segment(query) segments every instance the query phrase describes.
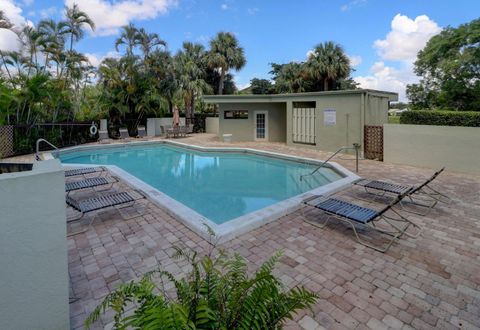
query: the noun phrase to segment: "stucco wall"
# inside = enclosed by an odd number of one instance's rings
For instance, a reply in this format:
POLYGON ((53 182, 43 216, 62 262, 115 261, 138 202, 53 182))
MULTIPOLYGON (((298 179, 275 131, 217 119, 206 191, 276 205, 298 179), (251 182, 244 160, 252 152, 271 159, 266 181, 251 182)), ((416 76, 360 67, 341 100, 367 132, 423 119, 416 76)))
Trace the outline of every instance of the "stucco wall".
POLYGON ((354 143, 358 143, 363 144, 362 137, 362 130, 361 95, 346 95, 341 97, 335 96, 326 96, 318 99, 316 109, 316 145, 320 150, 335 151, 344 146, 350 146, 354 143), (336 109, 336 125, 332 126, 325 126, 324 121, 324 109, 336 109))
POLYGON ((453 170, 480 174, 480 128, 474 127, 457 127, 441 126, 419 125, 404 125, 386 124, 384 127, 384 162, 403 164, 435 168, 446 167, 453 170))
POLYGON ((35 163, 33 170, 24 172, 1 174, 0 179, 0 298, 0 329, 50 329, 69 329, 68 278, 67 257, 64 172, 58 160, 49 160, 35 163))
POLYGON ((228 134, 233 134, 233 141, 254 141, 254 111, 265 110, 263 111, 268 111, 268 141, 275 142, 286 142, 286 112, 285 103, 246 103, 242 104, 220 104, 219 125, 219 135, 228 134), (224 110, 246 110, 249 112, 248 119, 224 119, 224 110))
POLYGON ((205 123, 206 127, 205 129, 206 133, 217 134, 218 136, 219 130, 219 118, 217 117, 207 117, 205 123))
MULTIPOLYGON (((162 131, 161 126, 172 126, 173 121, 173 117, 163 117, 161 118, 148 118, 147 121, 147 135, 150 136, 159 136, 166 133, 162 131)), ((185 125, 185 119, 184 117, 180 117, 180 125, 183 126, 185 125)))

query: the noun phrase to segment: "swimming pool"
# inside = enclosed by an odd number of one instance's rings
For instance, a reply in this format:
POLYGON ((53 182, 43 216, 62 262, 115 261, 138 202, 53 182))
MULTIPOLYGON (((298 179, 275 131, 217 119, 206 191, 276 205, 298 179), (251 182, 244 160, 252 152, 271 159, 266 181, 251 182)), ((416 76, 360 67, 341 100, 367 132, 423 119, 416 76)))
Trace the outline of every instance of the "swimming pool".
POLYGON ((74 149, 67 152, 61 152, 56 155, 65 165, 69 164, 106 165, 111 166, 114 172, 121 170, 121 178, 135 177, 131 182, 140 181, 145 184, 144 190, 148 193, 155 189, 153 196, 166 195, 169 199, 163 201, 163 205, 168 203, 174 214, 184 207, 192 213, 185 216, 199 218, 217 232, 231 222, 243 218, 244 222, 249 222, 246 216, 251 215, 257 217, 274 206, 295 197, 345 179, 349 175, 335 168, 322 168, 315 174, 300 181, 300 176, 311 172, 319 165, 308 161, 301 162, 286 156, 279 157, 274 155, 237 149, 221 150, 186 147, 178 144, 157 143, 153 144, 130 144, 122 146, 116 146, 74 149))

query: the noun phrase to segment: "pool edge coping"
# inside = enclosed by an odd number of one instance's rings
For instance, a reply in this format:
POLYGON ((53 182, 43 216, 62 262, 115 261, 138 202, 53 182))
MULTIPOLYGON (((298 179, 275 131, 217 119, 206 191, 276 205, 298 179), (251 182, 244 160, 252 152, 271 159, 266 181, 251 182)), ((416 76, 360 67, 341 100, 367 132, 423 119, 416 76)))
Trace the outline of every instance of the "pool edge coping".
MULTIPOLYGON (((173 216, 204 239, 211 239, 205 226, 209 226, 214 232, 218 243, 224 243, 250 231, 272 222, 301 208, 301 201, 311 195, 323 195, 328 196, 345 188, 361 177, 335 162, 328 162, 329 167, 341 174, 343 178, 284 200, 261 209, 230 220, 222 224, 217 224, 190 208, 115 165, 103 165, 116 175, 120 177, 130 186, 143 192, 164 211, 173 216)), ((154 141, 139 141, 122 143, 95 145, 85 145, 66 148, 43 154, 44 159, 56 158, 53 155, 91 149, 110 148, 139 145, 164 144, 204 152, 232 152, 252 154, 299 162, 308 163, 314 165, 320 165, 323 161, 305 157, 295 156, 249 148, 233 147, 205 147, 167 140, 158 140, 154 141)), ((97 167, 99 164, 61 164, 65 167, 97 167)))

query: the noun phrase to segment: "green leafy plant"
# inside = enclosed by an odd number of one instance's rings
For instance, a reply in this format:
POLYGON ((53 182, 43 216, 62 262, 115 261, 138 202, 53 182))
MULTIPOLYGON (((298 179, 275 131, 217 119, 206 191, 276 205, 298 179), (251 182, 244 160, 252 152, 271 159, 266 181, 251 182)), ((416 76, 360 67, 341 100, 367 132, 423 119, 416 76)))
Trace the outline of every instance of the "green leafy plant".
POLYGON ((246 260, 238 254, 231 255, 214 247, 209 253, 201 257, 196 251, 175 248, 175 258, 187 260, 191 270, 185 277, 178 279, 171 273, 160 269, 146 274, 140 280, 121 285, 118 289, 107 296, 104 300, 89 316, 85 322, 87 329, 108 309, 114 310, 114 329, 120 329, 223 329, 281 329, 286 320, 292 319, 297 311, 311 307, 317 299, 317 295, 300 286, 287 290, 272 273, 275 265, 283 254, 278 251, 253 274, 249 275, 246 260), (165 289, 167 282, 173 283, 175 294, 169 295, 165 289))
POLYGON ((459 126, 480 127, 480 112, 472 111, 452 111, 434 110, 414 110, 412 111, 407 111, 402 113, 400 119, 401 124, 433 125, 446 126, 459 126))

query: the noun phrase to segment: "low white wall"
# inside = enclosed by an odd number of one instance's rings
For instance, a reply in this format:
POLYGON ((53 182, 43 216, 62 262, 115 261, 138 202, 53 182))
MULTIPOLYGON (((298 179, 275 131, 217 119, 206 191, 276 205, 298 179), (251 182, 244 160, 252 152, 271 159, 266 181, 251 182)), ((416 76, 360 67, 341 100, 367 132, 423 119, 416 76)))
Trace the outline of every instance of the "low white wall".
POLYGON ((205 122, 206 130, 205 128, 206 133, 217 134, 218 136, 219 132, 219 118, 217 117, 207 117, 206 120, 206 124, 205 122))
POLYGON ((0 329, 69 329, 68 277, 65 202, 64 171, 58 160, 49 160, 35 163, 32 171, 0 174, 0 306, 0 329))
MULTIPOLYGON (((161 118, 148 118, 147 121, 147 135, 150 136, 159 136, 164 134, 166 133, 162 131, 161 126, 172 126, 173 121, 173 117, 163 117, 161 118)), ((185 125, 185 118, 181 116, 180 121, 180 125, 183 126, 185 125)))
POLYGON ((384 124, 384 162, 436 168, 445 167, 452 170, 480 174, 480 127, 462 127, 419 125, 389 124, 384 124))

